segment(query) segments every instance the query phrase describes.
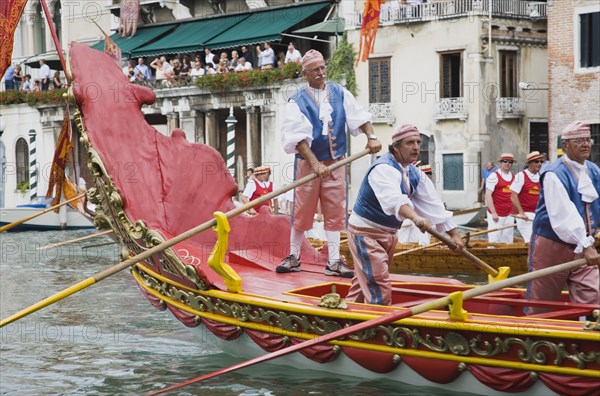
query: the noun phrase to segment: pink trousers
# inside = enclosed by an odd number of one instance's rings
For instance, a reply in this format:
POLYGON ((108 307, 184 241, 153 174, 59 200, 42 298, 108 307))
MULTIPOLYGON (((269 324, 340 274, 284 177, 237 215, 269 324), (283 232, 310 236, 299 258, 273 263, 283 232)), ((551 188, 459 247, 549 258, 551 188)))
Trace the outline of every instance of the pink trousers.
MULTIPOLYGON (((583 265, 570 270, 561 272, 532 280, 528 283, 527 298, 537 300, 558 301, 562 290, 566 286, 569 293, 570 302, 600 305, 599 277, 599 270, 597 266, 583 265)), ((582 254, 573 253, 574 247, 550 240, 541 236, 534 235, 531 242, 528 266, 530 272, 582 258, 582 254)), ((531 315, 548 311, 542 308, 528 307, 526 313, 531 315)))
POLYGON ((348 243, 353 258, 355 275, 345 300, 352 302, 388 305, 392 303, 392 292, 388 266, 393 260, 393 256, 397 241, 396 233, 392 233, 372 228, 358 228, 350 225, 348 229, 348 243))
MULTIPOLYGON (((323 179, 317 178, 300 186, 295 189, 294 202, 294 212, 292 218, 292 224, 294 228, 300 231, 306 231, 313 228, 314 216, 317 211, 317 206, 320 200, 321 205, 321 209, 324 219, 324 229, 327 231, 343 231, 346 227, 346 165, 334 170, 329 177, 323 179)), ((312 167, 306 160, 298 159, 296 166, 296 180, 313 173, 312 167)))

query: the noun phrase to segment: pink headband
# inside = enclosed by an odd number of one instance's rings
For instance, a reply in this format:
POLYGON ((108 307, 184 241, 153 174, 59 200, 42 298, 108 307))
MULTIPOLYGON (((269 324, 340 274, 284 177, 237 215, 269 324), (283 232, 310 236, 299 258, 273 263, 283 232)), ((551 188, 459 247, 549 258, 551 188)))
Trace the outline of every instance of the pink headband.
POLYGON ((392 137, 392 145, 399 141, 405 138, 410 137, 418 137, 420 134, 416 126, 408 124, 403 124, 396 128, 392 137))
POLYGON ((320 61, 324 61, 323 55, 318 51, 310 49, 306 54, 305 54, 301 61, 302 66, 302 70, 308 70, 311 65, 320 61))
POLYGON ((561 136, 562 140, 566 140, 580 138, 587 138, 591 137, 591 130, 588 124, 581 121, 575 121, 566 126, 562 132, 561 136))

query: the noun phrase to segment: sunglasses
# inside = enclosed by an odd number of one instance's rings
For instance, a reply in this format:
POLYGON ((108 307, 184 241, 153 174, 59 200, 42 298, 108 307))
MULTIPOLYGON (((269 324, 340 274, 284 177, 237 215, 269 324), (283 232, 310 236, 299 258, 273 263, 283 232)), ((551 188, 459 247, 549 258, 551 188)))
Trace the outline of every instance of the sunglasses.
POLYGON ((506 163, 513 164, 514 161, 510 160, 501 160, 502 163, 506 163))
POLYGON ((543 163, 543 161, 541 160, 534 160, 530 162, 537 163, 543 163))

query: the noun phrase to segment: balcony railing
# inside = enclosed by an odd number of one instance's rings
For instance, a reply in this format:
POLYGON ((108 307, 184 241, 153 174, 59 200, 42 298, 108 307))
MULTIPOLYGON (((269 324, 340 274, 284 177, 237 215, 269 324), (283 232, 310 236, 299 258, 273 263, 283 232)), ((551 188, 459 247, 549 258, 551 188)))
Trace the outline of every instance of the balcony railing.
POLYGON ((392 103, 369 103, 369 110, 373 116, 373 123, 384 123, 393 124, 395 121, 395 117, 393 113, 392 103))
POLYGON ((524 102, 523 98, 513 97, 503 97, 497 99, 496 104, 496 111, 497 119, 500 120, 510 118, 519 118, 523 117, 524 113, 524 102))
POLYGON ((440 98, 438 102, 435 105, 435 118, 439 120, 442 119, 458 119, 465 120, 468 115, 464 97, 455 97, 453 98, 440 98))
MULTIPOLYGON (((405 22, 428 21, 472 15, 489 15, 489 0, 451 0, 432 3, 410 4, 403 4, 398 0, 389 0, 381 5, 380 18, 380 24, 385 25, 405 22)), ((492 17, 499 17, 537 19, 546 19, 547 3, 517 0, 492 0, 492 17)), ((356 28, 362 24, 362 10, 355 10, 353 23, 356 28)))

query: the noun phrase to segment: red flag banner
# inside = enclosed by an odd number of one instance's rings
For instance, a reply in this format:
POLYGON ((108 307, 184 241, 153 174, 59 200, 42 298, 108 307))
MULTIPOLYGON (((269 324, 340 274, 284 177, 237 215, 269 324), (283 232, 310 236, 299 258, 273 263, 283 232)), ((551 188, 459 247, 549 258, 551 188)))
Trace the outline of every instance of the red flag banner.
MULTIPOLYGON (((68 157, 74 147, 71 140, 70 121, 70 117, 67 109, 61 131, 57 140, 53 161, 50 171, 48 190, 45 196, 55 196, 51 206, 57 205, 60 202, 63 189, 63 185, 65 181, 65 169, 68 161, 68 157)), ((59 208, 54 211, 58 212, 59 208)))
POLYGON ((138 20, 140 12, 140 0, 121 0, 120 15, 120 26, 119 28, 121 37, 130 37, 134 36, 137 30, 138 20))
POLYGON ((24 10, 27 0, 1 0, 0 3, 0 79, 4 74, 6 70, 10 65, 12 58, 12 53, 14 41, 14 33, 24 10))
POLYGON ((362 20, 360 36, 360 42, 357 60, 358 65, 359 60, 366 61, 368 58, 369 54, 373 52, 374 45, 380 17, 380 5, 386 1, 384 0, 366 0, 362 16, 362 20))
POLYGON ((105 34, 104 51, 107 54, 116 61, 120 67, 121 63, 122 53, 120 48, 115 42, 111 40, 109 36, 105 34))

